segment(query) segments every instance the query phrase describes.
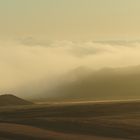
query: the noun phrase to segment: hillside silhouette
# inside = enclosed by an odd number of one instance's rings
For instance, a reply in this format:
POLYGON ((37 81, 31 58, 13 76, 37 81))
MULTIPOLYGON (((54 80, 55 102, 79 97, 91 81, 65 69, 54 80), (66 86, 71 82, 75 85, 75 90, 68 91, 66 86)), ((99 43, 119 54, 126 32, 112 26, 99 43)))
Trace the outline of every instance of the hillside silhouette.
POLYGON ((3 94, 5 95, 0 95, 0 106, 5 106, 18 105, 29 105, 33 103, 30 102, 25 100, 11 94, 3 94))

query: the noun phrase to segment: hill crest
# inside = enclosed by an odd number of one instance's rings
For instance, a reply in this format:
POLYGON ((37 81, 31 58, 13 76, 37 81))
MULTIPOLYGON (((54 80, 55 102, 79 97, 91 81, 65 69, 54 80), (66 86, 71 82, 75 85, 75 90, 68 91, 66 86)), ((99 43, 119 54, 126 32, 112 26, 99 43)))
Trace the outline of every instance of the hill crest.
POLYGON ((28 105, 33 104, 32 102, 28 101, 27 101, 14 95, 10 94, 2 94, 4 95, 0 95, 0 106, 9 106, 13 105, 11 106, 18 105, 28 105))

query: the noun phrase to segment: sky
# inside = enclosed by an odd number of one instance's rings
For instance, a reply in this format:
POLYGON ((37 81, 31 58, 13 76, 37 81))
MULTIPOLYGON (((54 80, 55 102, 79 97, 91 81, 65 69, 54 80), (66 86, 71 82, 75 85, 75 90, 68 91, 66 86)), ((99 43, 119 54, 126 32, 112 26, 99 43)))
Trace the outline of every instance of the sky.
POLYGON ((46 88, 52 86, 58 77, 62 76, 79 67, 84 67, 94 69, 101 69, 105 67, 123 67, 135 65, 139 65, 140 55, 140 14, 140 0, 11 0, 0 0, 0 69, 0 90, 2 91, 9 90, 31 85, 31 84, 42 81, 42 80, 46 82, 46 88))
POLYGON ((0 0, 0 16, 1 20, 0 27, 1 32, 0 33, 0 37, 13 38, 25 38, 31 36, 35 38, 43 38, 53 40, 99 40, 122 39, 139 39, 140 33, 139 24, 140 26, 140 20, 139 16, 140 10, 139 8, 140 2, 139 0, 11 0, 0 0))

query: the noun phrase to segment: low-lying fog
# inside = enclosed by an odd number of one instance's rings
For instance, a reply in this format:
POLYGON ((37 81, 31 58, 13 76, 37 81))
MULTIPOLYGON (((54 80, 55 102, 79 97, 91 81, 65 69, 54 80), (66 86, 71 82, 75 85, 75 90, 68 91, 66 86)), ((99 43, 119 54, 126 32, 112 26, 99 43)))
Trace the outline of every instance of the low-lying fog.
POLYGON ((60 91, 64 95, 67 91, 68 97, 72 97, 81 98, 86 96, 85 91, 88 99, 94 93, 98 94, 102 97, 101 92, 106 98, 114 96, 115 98, 119 91, 121 96, 122 92, 124 93, 123 98, 128 94, 131 99, 131 93, 134 92, 138 97, 138 93, 140 90, 138 87, 140 78, 138 77, 140 69, 139 66, 134 66, 140 64, 140 41, 82 41, 76 42, 64 40, 62 41, 58 41, 38 40, 31 38, 20 39, 14 40, 0 40, 0 84, 1 94, 9 92, 15 93, 17 95, 23 97, 38 98, 43 96, 48 97, 54 96, 59 97, 60 91), (107 92, 102 92, 101 88, 106 91, 107 92), (125 76, 128 71, 129 76, 125 76), (133 88, 129 89, 130 84, 133 88), (115 93, 108 93, 113 91, 115 93), (75 91, 77 93, 74 97, 75 91), (123 86, 125 89, 122 90, 123 86), (128 81, 133 81, 132 83, 128 81))

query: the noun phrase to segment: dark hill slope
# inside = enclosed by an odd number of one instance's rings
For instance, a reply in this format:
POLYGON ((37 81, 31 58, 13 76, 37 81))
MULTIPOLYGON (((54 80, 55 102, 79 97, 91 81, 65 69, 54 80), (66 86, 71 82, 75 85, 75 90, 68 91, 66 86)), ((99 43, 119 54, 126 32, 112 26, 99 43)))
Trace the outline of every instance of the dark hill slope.
POLYGON ((30 102, 25 100, 10 94, 6 94, 4 95, 0 95, 0 106, 5 106, 18 105, 29 105, 33 103, 30 102))

